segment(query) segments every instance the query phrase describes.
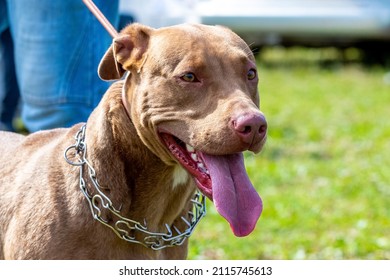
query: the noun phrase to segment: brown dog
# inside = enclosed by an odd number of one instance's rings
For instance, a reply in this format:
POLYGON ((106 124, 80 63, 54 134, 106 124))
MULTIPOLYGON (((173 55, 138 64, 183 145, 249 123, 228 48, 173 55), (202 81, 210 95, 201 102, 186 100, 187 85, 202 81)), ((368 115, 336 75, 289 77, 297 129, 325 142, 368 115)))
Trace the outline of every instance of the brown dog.
POLYGON ((266 139, 266 120, 259 110, 258 81, 254 57, 246 44, 235 34, 226 28, 200 25, 181 25, 155 30, 137 23, 125 28, 113 42, 99 65, 99 74, 102 79, 109 80, 119 79, 128 71, 125 81, 119 81, 112 85, 88 120, 85 131, 80 123, 69 129, 57 129, 35 133, 26 137, 10 133, 0 132, 0 259, 154 259, 185 258, 187 254, 187 238, 204 212, 202 197, 192 198, 196 189, 213 201, 218 211, 230 224, 235 236, 246 236, 253 230, 262 210, 261 200, 248 179, 244 166, 242 152, 248 150, 259 153, 266 139))

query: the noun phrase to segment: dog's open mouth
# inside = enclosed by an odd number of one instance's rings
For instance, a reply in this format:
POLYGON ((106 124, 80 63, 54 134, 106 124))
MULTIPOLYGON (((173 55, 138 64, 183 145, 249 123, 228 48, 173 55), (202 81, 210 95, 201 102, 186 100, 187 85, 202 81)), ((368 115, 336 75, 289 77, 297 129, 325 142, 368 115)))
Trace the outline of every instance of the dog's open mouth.
POLYGON ((172 135, 166 133, 162 133, 161 136, 168 149, 171 153, 179 162, 194 178, 200 191, 205 195, 211 200, 213 200, 212 191, 212 184, 209 172, 202 158, 202 154, 176 137, 172 135))
POLYGON ((251 183, 247 175, 244 164, 243 154, 239 153, 221 156, 207 154, 196 150, 173 135, 166 133, 160 133, 161 139, 175 159, 192 175, 200 191, 211 200, 213 201, 217 210, 230 224, 233 231, 236 236, 246 236, 252 232, 262 211, 262 202, 260 197, 251 183))

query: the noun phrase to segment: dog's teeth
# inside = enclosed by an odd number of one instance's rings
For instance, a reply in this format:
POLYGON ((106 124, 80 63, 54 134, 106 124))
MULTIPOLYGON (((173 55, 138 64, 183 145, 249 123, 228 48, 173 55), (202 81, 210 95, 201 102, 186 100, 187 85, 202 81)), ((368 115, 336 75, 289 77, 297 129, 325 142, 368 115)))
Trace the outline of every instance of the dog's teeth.
POLYGON ((196 153, 191 153, 191 157, 194 161, 198 161, 198 157, 197 157, 196 153))
POLYGON ((195 150, 193 147, 187 144, 186 143, 186 148, 188 152, 194 152, 195 150))
POLYGON ((203 163, 198 163, 197 166, 201 171, 208 174, 208 170, 206 168, 203 163))

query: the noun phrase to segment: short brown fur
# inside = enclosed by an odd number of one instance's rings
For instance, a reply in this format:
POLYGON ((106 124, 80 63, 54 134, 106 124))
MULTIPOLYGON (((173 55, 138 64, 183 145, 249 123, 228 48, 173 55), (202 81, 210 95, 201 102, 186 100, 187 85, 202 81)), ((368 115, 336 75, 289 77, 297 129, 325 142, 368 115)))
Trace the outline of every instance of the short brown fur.
MULTIPOLYGON (((124 29, 107 52, 99 68, 99 75, 106 80, 119 79, 127 70, 132 72, 127 78, 112 85, 87 121, 86 131, 87 157, 95 169, 100 184, 115 206, 121 205, 123 215, 137 221, 146 221, 150 230, 165 231, 165 223, 172 225, 189 207, 189 200, 197 187, 190 175, 176 181, 177 170, 181 168, 159 139, 157 127, 173 132, 185 142, 213 154, 230 154, 248 149, 257 152, 262 148, 264 140, 249 147, 240 142, 229 127, 230 118, 242 111, 258 112, 259 99, 256 84, 249 84, 240 78, 248 63, 254 64, 254 59, 247 45, 232 32, 220 27, 208 27, 200 25, 185 25, 155 30, 135 23, 124 29), (188 70, 197 71, 207 83, 197 87, 183 83, 177 79, 179 74, 188 70)), ((93 219, 88 205, 79 187, 79 168, 68 164, 64 159, 64 150, 75 142, 74 136, 83 124, 77 124, 71 128, 43 131, 24 136, 0 131, 0 259, 182 259, 187 257, 187 240, 184 245, 156 251, 121 240, 109 229, 93 219)))

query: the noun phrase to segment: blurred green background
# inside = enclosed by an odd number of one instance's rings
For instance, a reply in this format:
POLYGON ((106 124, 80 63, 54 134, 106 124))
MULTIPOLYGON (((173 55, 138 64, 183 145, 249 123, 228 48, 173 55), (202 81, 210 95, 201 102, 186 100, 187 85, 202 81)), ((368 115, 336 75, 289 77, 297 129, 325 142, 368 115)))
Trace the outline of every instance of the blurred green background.
POLYGON ((267 118, 269 125, 268 142, 259 155, 246 154, 246 165, 250 178, 263 199, 264 210, 255 230, 250 236, 243 238, 234 237, 227 222, 219 216, 212 203, 208 200, 208 212, 190 239, 189 259, 390 259, 390 71, 384 66, 362 64, 361 53, 356 49, 339 50, 332 48, 317 49, 272 47, 262 49, 258 56, 260 82, 261 108, 267 118))

